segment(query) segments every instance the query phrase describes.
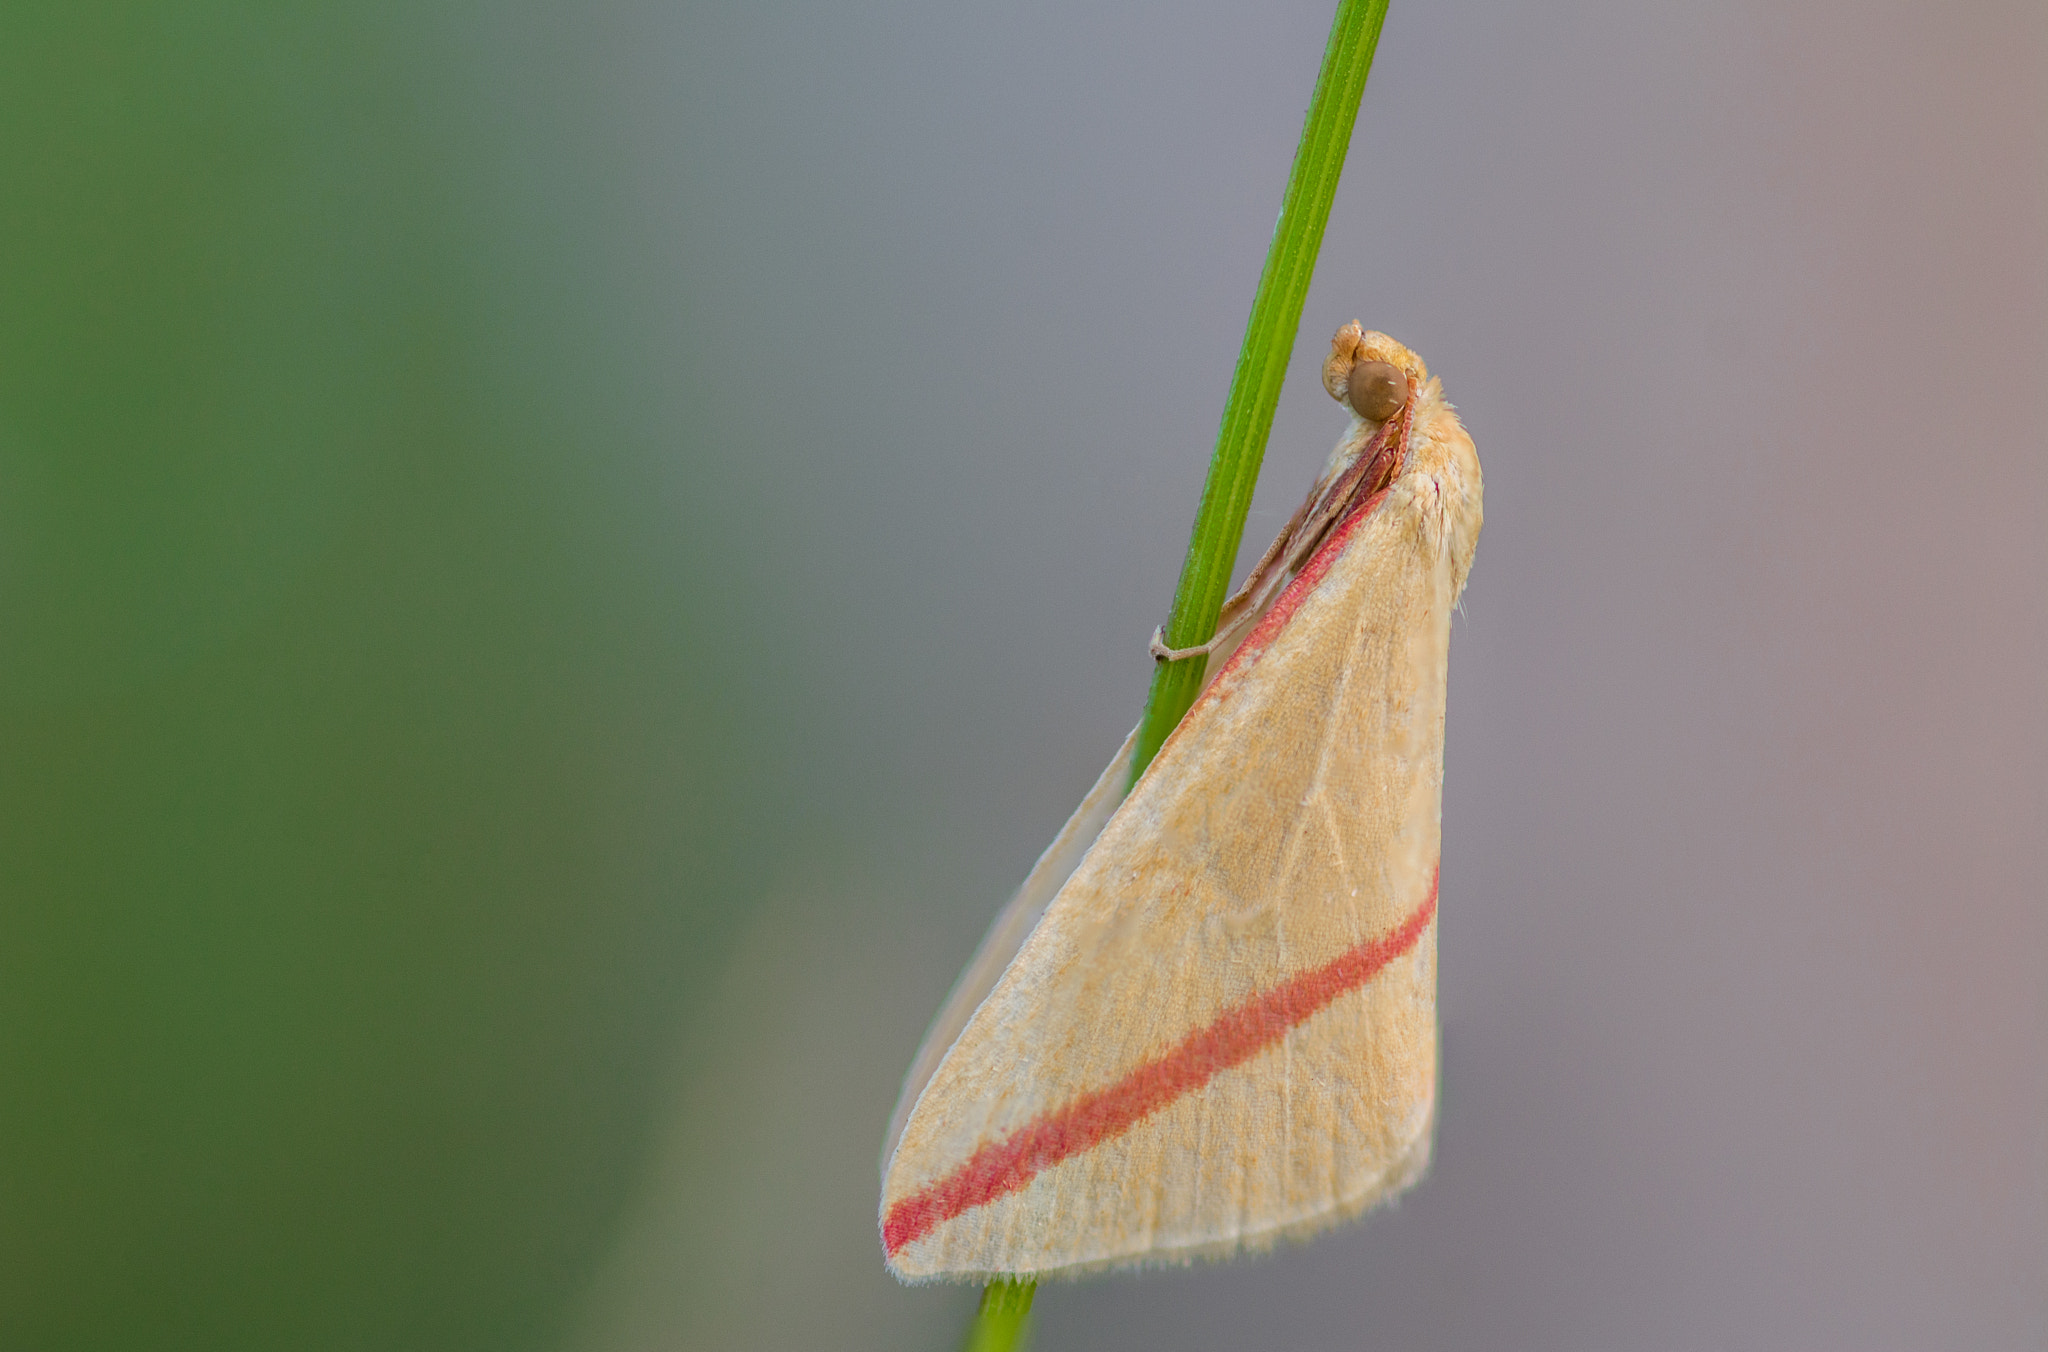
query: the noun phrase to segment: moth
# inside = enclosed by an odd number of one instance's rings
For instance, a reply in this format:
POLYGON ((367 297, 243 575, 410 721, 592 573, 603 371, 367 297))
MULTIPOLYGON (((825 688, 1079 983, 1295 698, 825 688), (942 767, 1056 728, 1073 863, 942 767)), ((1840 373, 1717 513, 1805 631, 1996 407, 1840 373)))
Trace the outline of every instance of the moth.
POLYGON ((1437 1092, 1436 929, 1443 735, 1450 622, 1481 531, 1481 473, 1473 443, 1419 356, 1354 322, 1334 335, 1322 382, 1353 417, 1306 500, 1224 609, 1217 637, 1199 650, 1153 649, 1163 661, 1207 653, 1214 675, 1127 797, 1133 733, 998 918, 937 1018, 910 1070, 884 1149, 880 1227, 888 1268, 903 1280, 1034 1278, 1230 1254, 1313 1233, 1401 1193, 1429 1164, 1437 1092))

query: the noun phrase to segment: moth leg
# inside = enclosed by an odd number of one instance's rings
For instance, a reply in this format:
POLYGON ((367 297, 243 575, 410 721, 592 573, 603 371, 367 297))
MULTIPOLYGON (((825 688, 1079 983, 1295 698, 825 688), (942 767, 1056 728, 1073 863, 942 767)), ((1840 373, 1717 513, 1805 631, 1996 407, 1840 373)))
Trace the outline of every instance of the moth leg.
POLYGON ((1219 627, 1215 635, 1203 644, 1181 649, 1171 648, 1164 643, 1163 627, 1156 628, 1149 644, 1149 650, 1156 660, 1167 662, 1178 661, 1197 656, 1208 656, 1233 642, 1263 610, 1263 606, 1242 608, 1241 613, 1219 627))
POLYGON ((1278 538, 1242 586, 1222 607, 1214 635, 1205 643, 1180 650, 1165 645, 1162 628, 1156 629, 1148 647, 1155 659, 1170 662, 1197 656, 1208 656, 1231 645, 1262 616, 1312 550, 1313 538, 1306 547, 1295 538, 1298 528, 1278 538))
POLYGON ((1205 643, 1187 648, 1177 649, 1167 646, 1163 640, 1163 626, 1155 628, 1148 645, 1151 655, 1157 660, 1163 662, 1178 661, 1197 656, 1207 656, 1213 653, 1218 645, 1217 639, 1213 637, 1205 643))
POLYGON ((1157 661, 1169 662, 1210 655, 1236 641, 1265 611, 1312 553, 1348 502, 1330 500, 1331 482, 1317 483, 1252 569, 1241 586, 1222 606, 1214 636, 1205 643, 1180 650, 1165 645, 1162 628, 1156 629, 1148 648, 1157 661))

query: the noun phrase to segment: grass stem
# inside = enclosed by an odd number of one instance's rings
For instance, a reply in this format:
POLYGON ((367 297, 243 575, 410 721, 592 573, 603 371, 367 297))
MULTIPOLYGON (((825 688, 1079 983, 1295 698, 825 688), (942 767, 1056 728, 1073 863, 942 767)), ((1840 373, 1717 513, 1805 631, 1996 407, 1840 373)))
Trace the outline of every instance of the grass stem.
MULTIPOLYGON (((1166 643, 1175 649, 1199 646, 1213 635, 1231 576, 1313 271, 1386 11, 1387 0, 1340 0, 1242 343, 1185 560, 1164 630, 1166 643)), ((1134 784, 1200 692, 1206 657, 1159 663, 1148 697, 1132 767, 1134 784)), ((966 1344, 967 1352, 1012 1352, 1021 1347, 1035 1288, 1030 1279, 992 1282, 986 1289, 966 1344)))
POLYGON ((1009 1352, 1022 1347, 1028 1327, 1029 1316, 1036 1285, 1028 1279, 1013 1281, 998 1280, 985 1287, 976 1317, 970 1329, 965 1352, 1009 1352))
MULTIPOLYGON (((1164 631, 1168 647, 1194 648, 1212 636, 1228 589, 1252 496, 1312 275, 1386 9, 1386 0, 1340 0, 1243 340, 1187 552, 1164 631)), ((1150 691, 1134 759, 1134 783, 1202 688, 1205 656, 1158 664, 1150 691)))

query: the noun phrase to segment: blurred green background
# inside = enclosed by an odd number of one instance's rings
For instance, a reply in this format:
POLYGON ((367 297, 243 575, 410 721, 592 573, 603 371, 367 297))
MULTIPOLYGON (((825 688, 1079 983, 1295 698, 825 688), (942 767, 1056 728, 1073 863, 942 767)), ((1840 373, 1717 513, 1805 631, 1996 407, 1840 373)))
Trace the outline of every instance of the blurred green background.
POLYGON ((522 164, 567 157, 528 140, 513 115, 546 99, 480 100, 455 53, 487 20, 449 7, 9 4, 0 14, 0 1078, 0 1344, 10 1348, 517 1348, 558 1342, 563 1305, 621 1204, 658 1082, 650 1070, 702 959, 748 895, 738 821, 759 785, 736 750, 748 709, 739 642, 717 641, 736 583, 712 527, 659 482, 607 336, 597 330, 560 213, 518 195, 522 164))

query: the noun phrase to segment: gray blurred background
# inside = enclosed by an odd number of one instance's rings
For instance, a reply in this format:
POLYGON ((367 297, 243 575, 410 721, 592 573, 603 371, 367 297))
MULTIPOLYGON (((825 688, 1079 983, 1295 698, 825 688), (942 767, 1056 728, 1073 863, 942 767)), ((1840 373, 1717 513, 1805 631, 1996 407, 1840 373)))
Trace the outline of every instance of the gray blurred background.
MULTIPOLYGON (((946 1348, 974 1293, 896 1286, 875 1239, 878 1143, 914 1043, 986 923, 1134 719, 1332 6, 528 3, 10 6, 0 16, 0 1347, 386 1349, 946 1348)), ((2048 1341, 2048 983, 2043 507, 2048 505, 2048 13, 2039 5, 1393 3, 1247 535, 1262 546, 1318 468, 1343 420, 1313 379, 1330 331, 1355 316, 1425 354, 1486 461, 1488 525, 1453 646, 1441 942, 1446 1102, 1434 1175, 1393 1212, 1269 1260, 1042 1290, 1039 1348, 2031 1348, 2048 1341)))

